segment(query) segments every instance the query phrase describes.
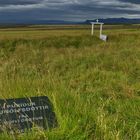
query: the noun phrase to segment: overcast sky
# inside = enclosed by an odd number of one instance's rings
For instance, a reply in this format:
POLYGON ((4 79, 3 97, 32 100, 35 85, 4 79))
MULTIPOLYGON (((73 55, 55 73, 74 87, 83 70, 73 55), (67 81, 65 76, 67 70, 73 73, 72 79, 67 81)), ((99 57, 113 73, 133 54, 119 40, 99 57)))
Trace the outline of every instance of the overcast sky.
POLYGON ((59 20, 78 21, 82 21, 88 19, 104 18, 115 17, 139 18, 140 18, 140 0, 0 0, 0 22, 5 22, 16 21, 27 20, 25 21, 32 20, 59 20))

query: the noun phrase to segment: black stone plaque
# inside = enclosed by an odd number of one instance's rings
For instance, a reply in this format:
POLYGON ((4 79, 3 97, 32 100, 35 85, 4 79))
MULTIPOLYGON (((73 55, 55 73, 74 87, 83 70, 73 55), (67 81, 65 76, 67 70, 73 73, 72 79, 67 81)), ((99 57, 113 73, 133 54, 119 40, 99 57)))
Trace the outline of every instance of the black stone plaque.
POLYGON ((48 129, 53 128, 57 126, 57 122, 55 114, 53 111, 53 107, 50 101, 47 96, 43 96, 41 97, 24 98, 14 99, 0 100, 0 131, 3 132, 7 131, 12 133, 17 132, 25 132, 25 130, 31 130, 31 128, 35 127, 39 127, 44 129, 48 129))

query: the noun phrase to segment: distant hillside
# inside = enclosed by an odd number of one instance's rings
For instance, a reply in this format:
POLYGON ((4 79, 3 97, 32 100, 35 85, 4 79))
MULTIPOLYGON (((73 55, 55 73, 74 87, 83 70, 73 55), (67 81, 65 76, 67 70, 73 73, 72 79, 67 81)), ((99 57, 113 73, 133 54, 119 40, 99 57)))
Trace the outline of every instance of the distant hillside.
MULTIPOLYGON (((120 18, 108 18, 106 19, 99 19, 99 22, 102 22, 108 24, 140 24, 140 19, 134 19, 120 18)), ((89 24, 90 22, 94 22, 97 20, 87 20, 86 19, 85 24, 89 24)))
MULTIPOLYGON (((78 24, 90 24, 90 22, 94 22, 97 20, 90 20, 82 21, 76 22, 78 21, 73 21, 57 20, 23 20, 25 19, 18 21, 14 20, 16 21, 2 21, 0 22, 0 26, 6 26, 13 25, 11 26, 16 25, 16 26, 19 25, 44 25, 48 24, 51 25, 63 25, 78 24)), ((104 22, 106 24, 140 24, 140 19, 135 19, 119 18, 108 18, 106 19, 99 19, 99 22, 104 22)))
POLYGON ((47 24, 54 25, 58 24, 56 25, 61 24, 61 25, 68 24, 83 24, 83 22, 76 22, 72 21, 58 20, 32 20, 24 21, 26 20, 23 20, 19 21, 6 21, 0 22, 0 25, 44 25, 47 24))

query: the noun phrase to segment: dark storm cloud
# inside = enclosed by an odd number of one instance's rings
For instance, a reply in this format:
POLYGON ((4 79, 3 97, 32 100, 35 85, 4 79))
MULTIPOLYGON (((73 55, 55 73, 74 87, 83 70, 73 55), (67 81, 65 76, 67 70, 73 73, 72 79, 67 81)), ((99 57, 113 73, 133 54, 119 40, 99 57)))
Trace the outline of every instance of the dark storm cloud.
POLYGON ((140 4, 140 0, 120 0, 118 1, 125 2, 129 2, 133 4, 133 3, 136 4, 140 4))
POLYGON ((15 20, 13 21, 24 20, 32 20, 39 19, 44 20, 42 19, 51 20, 81 20, 97 18, 118 17, 129 17, 136 18, 140 17, 140 1, 136 0, 85 0, 4 0, 0 0, 0 22, 5 21, 10 21, 15 20))
POLYGON ((35 4, 40 3, 40 0, 0 0, 0 6, 14 5, 22 5, 35 4))

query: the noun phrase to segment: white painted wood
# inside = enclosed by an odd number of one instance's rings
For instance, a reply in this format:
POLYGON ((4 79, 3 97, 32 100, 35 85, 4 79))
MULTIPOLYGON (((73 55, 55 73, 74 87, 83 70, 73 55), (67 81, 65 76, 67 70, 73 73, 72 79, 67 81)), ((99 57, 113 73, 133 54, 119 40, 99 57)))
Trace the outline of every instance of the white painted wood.
POLYGON ((91 33, 92 37, 94 34, 94 26, 96 25, 100 25, 100 34, 99 38, 104 41, 107 41, 107 37, 108 39, 107 35, 104 35, 102 34, 103 28, 104 23, 99 22, 99 20, 96 20, 96 22, 91 22, 92 26, 91 33))
POLYGON ((100 35, 100 39, 104 41, 107 41, 107 35, 102 35, 104 34, 100 35))
POLYGON ((92 35, 93 37, 94 31, 94 24, 92 24, 91 36, 92 35))
POLYGON ((103 24, 105 23, 99 22, 98 18, 96 21, 97 22, 91 22, 91 24, 103 24))
POLYGON ((101 24, 100 27, 100 37, 102 34, 103 24, 101 24))

